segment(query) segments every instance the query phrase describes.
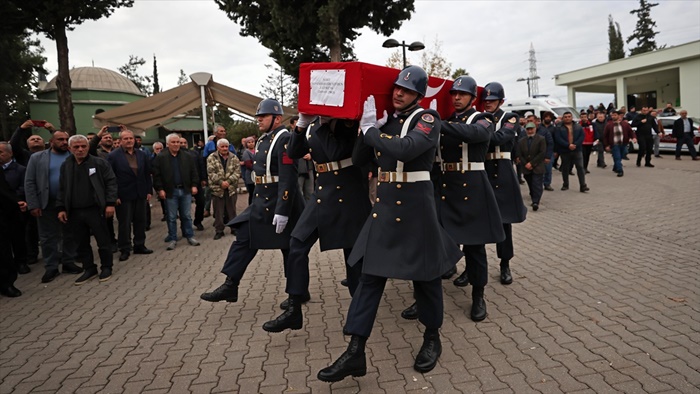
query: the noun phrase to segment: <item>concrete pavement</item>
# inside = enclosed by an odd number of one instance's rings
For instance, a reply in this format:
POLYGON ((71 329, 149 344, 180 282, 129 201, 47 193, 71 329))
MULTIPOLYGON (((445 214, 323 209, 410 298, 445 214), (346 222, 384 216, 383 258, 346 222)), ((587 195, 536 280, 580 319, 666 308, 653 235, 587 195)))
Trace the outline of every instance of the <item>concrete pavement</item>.
MULTIPOLYGON (((651 392, 697 393, 700 386, 700 244, 698 234, 700 195, 700 163, 667 155, 653 161, 657 168, 636 168, 633 160, 625 161, 625 177, 616 178, 609 155, 607 169, 592 168, 587 180, 591 192, 579 193, 574 176, 569 191, 560 191, 561 175, 555 171, 554 192, 545 192, 539 212, 529 210, 527 222, 513 226, 516 256, 511 263, 515 281, 510 287, 499 284, 495 245, 489 245, 490 279, 486 294, 489 317, 479 324, 468 319, 471 288, 458 288, 445 280, 445 322, 442 329, 443 353, 437 368, 423 376, 411 368, 422 341, 420 324, 400 319, 401 310, 412 303, 412 290, 406 281, 390 280, 367 346, 368 375, 328 385, 316 379, 316 373, 339 356, 347 346, 341 330, 351 297, 339 283, 345 274, 340 251, 311 251, 311 301, 304 307, 305 325, 301 330, 274 334, 263 331, 260 325, 279 314, 278 303, 285 299, 281 255, 278 251, 260 251, 241 283, 239 302, 213 304, 201 301, 198 295, 219 285, 225 278, 219 271, 233 236, 214 241, 211 217, 205 220, 205 231, 195 235, 203 244, 195 248, 181 241, 175 251, 165 251, 165 223, 155 221, 146 245, 156 251, 149 256, 132 255, 127 262, 116 262, 112 280, 103 283, 93 280, 79 287, 72 285, 77 276, 62 274, 50 284, 40 284, 41 262, 15 283, 25 294, 17 299, 0 298, 0 392, 125 393, 309 393, 403 393, 651 392)), ((160 217, 159 208, 153 207, 154 221, 160 217)), ((527 186, 521 187, 528 205, 527 186)))

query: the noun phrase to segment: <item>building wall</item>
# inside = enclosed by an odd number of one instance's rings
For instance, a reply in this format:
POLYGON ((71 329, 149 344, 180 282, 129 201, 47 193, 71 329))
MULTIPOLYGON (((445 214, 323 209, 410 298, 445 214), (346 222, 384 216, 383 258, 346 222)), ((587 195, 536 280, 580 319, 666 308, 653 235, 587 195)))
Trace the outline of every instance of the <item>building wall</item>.
POLYGON ((680 66, 680 93, 681 101, 679 107, 688 111, 689 115, 697 117, 700 116, 700 59, 695 59, 695 60, 682 63, 680 66))

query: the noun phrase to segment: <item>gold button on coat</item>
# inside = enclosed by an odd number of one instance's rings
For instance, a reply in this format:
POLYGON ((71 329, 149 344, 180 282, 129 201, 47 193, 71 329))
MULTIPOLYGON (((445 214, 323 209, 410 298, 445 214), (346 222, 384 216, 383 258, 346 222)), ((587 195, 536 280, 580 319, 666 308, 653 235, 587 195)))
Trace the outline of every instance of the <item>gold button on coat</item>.
POLYGON ((377 218, 378 214, 377 216, 377 213, 373 213, 372 217, 373 215, 373 218, 377 218))
POLYGON ((319 203, 321 203, 321 199, 317 199, 317 203, 321 204, 319 203))
POLYGON ((401 222, 401 218, 396 217, 398 218, 394 219, 397 221, 395 222, 401 222))

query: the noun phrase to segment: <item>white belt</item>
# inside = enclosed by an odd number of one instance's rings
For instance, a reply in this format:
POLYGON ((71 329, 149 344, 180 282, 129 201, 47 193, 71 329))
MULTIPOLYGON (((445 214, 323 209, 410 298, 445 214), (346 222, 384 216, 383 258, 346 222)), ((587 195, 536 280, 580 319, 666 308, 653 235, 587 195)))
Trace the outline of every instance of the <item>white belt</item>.
POLYGON ((254 181, 255 179, 255 184, 266 184, 275 183, 279 182, 279 177, 277 176, 255 176, 254 181))
POLYGON ((465 166, 460 162, 456 163, 442 163, 441 165, 442 171, 450 172, 457 171, 476 171, 485 169, 484 162, 470 162, 465 166))
POLYGON ((400 182, 411 183, 423 181, 430 181, 430 175, 429 171, 423 171, 405 172, 399 173, 395 172, 379 171, 378 176, 379 182, 384 182, 388 183, 395 182, 400 182))
POLYGON ((488 153, 486 157, 486 160, 491 160, 506 159, 510 160, 511 158, 511 152, 495 152, 493 153, 488 153))
POLYGON ((325 163, 315 164, 315 168, 318 173, 322 173, 339 170, 345 168, 352 166, 352 158, 348 158, 338 161, 333 161, 325 163))

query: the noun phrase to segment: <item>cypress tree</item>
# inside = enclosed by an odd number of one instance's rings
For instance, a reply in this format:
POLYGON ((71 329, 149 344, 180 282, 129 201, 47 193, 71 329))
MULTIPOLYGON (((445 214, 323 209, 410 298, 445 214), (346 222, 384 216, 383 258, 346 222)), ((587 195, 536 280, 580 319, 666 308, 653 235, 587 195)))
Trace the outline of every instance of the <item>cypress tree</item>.
POLYGON ((627 38, 628 45, 633 40, 637 40, 637 46, 630 49, 630 54, 634 55, 652 51, 659 49, 654 38, 659 33, 654 30, 656 23, 651 18, 650 13, 652 8, 659 5, 658 3, 650 3, 646 0, 640 0, 640 5, 638 9, 630 11, 630 14, 636 14, 638 18, 634 33, 627 38))

